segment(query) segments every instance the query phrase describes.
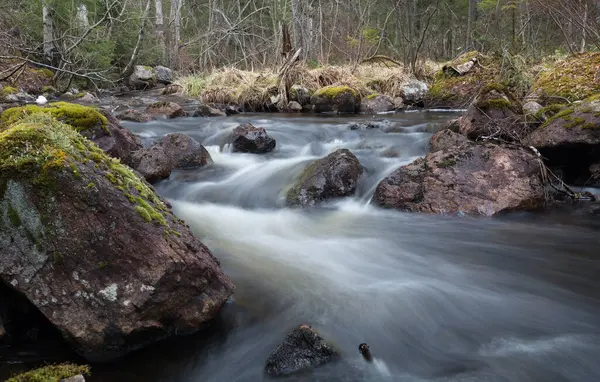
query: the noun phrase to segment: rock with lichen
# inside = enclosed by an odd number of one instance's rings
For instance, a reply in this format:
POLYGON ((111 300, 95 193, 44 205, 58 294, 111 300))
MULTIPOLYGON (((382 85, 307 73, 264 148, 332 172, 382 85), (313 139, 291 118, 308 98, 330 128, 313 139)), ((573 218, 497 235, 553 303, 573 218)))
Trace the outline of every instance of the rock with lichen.
POLYGON ((505 211, 541 209, 545 202, 545 195, 540 164, 537 157, 531 150, 511 145, 499 145, 491 143, 476 143, 468 141, 461 144, 440 145, 441 150, 432 152, 408 165, 400 167, 381 181, 377 187, 373 197, 373 203, 382 207, 404 211, 443 214, 461 213, 491 216, 505 211))
POLYGON ((313 329, 308 325, 300 325, 289 333, 282 342, 269 356, 265 365, 265 370, 268 375, 277 377, 290 375, 315 368, 336 360, 339 358, 339 352, 313 329))
POLYGON ((386 95, 376 94, 371 94, 361 100, 360 107, 360 112, 373 114, 378 113, 387 112, 395 110, 395 106, 394 102, 392 98, 386 95))
POLYGON ((193 332, 206 325, 233 292, 232 281, 222 272, 218 261, 202 243, 195 238, 183 221, 174 216, 164 200, 157 195, 149 184, 67 124, 58 121, 49 113, 38 112, 18 119, 0 131, 0 279, 29 300, 55 326, 74 349, 89 360, 98 361, 112 359, 157 340, 177 334, 193 332))
POLYGON ((355 113, 359 108, 359 96, 357 91, 347 86, 328 86, 318 90, 311 96, 310 101, 314 108, 314 111, 318 113, 326 112, 349 113, 355 113))
POLYGON ((326 200, 349 196, 354 194, 356 190, 359 178, 363 173, 363 169, 358 159, 349 149, 339 149, 325 157, 315 161, 308 165, 295 181, 293 185, 289 190, 286 195, 287 204, 293 206, 301 206, 303 207, 314 206, 326 200))
POLYGON ((153 118, 148 114, 138 110, 132 109, 128 109, 116 115, 116 119, 135 122, 150 122, 153 118))
POLYGON ((161 101, 153 103, 146 108, 146 112, 151 115, 161 115, 171 119, 174 118, 187 116, 187 114, 179 104, 172 102, 161 101))
POLYGON ((591 185, 590 180, 592 176, 591 166, 600 162, 600 96, 594 96, 574 105, 550 105, 540 110, 537 115, 540 119, 544 118, 544 122, 528 136, 524 140, 525 144, 536 147, 546 160, 547 165, 559 173, 563 174, 564 180, 571 184, 583 186, 591 185))
POLYGON ((133 162, 133 166, 148 182, 155 182, 169 177, 173 169, 189 169, 202 167, 213 162, 209 152, 199 143, 192 138, 184 134, 178 133, 172 133, 163 137, 150 147, 142 149, 134 153, 133 162))
POLYGON ((135 65, 133 69, 133 73, 129 76, 128 81, 129 86, 135 89, 140 90, 148 89, 152 88, 156 85, 157 81, 156 72, 152 67, 140 65, 135 65))
POLYGON ((117 119, 109 112, 91 107, 65 102, 56 102, 44 106, 30 105, 12 108, 5 111, 0 118, 0 129, 5 128, 26 117, 38 113, 44 113, 50 115, 59 121, 69 125, 81 134, 92 141, 112 157, 117 158, 127 165, 131 165, 132 153, 142 147, 141 140, 129 130, 122 127, 117 119))

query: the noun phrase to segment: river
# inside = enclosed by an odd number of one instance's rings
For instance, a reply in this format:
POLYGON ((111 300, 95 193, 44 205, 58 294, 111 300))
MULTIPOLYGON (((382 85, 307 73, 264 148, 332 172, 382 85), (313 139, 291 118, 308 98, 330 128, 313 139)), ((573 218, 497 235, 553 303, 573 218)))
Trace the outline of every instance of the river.
POLYGON ((148 381, 203 382, 263 381, 264 360, 294 326, 309 323, 343 352, 343 360, 286 380, 293 381, 446 381, 582 381, 600 381, 600 222, 575 213, 517 213, 495 218, 420 215, 378 209, 368 203, 376 185, 386 174, 426 153, 429 138, 428 125, 449 119, 453 113, 415 112, 379 116, 382 128, 349 130, 350 123, 371 119, 370 115, 341 117, 305 115, 253 114, 211 119, 190 118, 123 124, 150 142, 169 132, 183 132, 202 142, 212 155, 214 164, 200 170, 178 171, 155 188, 172 203, 175 213, 186 221, 201 240, 215 253, 238 289, 210 331, 160 342, 109 365, 93 365, 92 382, 148 381), (366 168, 355 196, 309 210, 284 208, 284 192, 306 164, 339 148, 349 148, 366 168), (278 141, 276 151, 265 155, 233 154, 224 143, 232 128, 245 121, 264 128, 278 141), (368 342, 376 362, 366 363, 357 351, 359 343, 368 342))

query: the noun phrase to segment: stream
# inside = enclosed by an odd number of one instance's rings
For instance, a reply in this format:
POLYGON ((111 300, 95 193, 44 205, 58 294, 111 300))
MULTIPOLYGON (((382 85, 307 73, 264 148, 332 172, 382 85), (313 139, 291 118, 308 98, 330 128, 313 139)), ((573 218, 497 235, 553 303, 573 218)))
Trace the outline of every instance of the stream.
POLYGON ((156 185, 157 191, 171 202, 175 213, 189 224, 195 234, 213 251, 238 288, 211 329, 196 335, 165 340, 107 365, 93 365, 92 382, 170 381, 177 382, 244 382, 268 380, 263 373, 264 361, 293 327, 307 322, 342 351, 342 360, 284 381, 415 381, 545 381, 600 382, 600 221, 573 212, 517 213, 493 218, 420 215, 380 209, 368 204, 376 186, 388 173, 426 153, 430 135, 428 125, 442 122, 457 114, 431 111, 379 115, 381 128, 349 130, 352 123, 374 119, 370 116, 328 116, 272 114, 248 114, 222 118, 186 118, 139 123, 123 122, 124 126, 141 135, 147 144, 167 133, 180 132, 192 136, 209 150, 215 163, 202 169, 174 172, 169 179, 156 185), (285 208, 285 190, 308 163, 340 148, 349 148, 366 168, 355 196, 306 210, 285 208), (277 141, 276 151, 265 155, 233 154, 225 143, 232 129, 245 121, 266 129, 277 141), (365 363, 357 349, 360 342, 368 343, 376 362, 365 363))

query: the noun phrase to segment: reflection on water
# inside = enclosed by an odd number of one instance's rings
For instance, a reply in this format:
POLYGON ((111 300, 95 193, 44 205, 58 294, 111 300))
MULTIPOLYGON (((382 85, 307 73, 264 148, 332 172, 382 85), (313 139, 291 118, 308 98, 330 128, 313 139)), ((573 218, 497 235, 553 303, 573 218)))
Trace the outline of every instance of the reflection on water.
POLYGON ((450 113, 412 113, 384 116, 392 122, 392 132, 379 129, 350 131, 349 125, 362 117, 335 118, 256 115, 209 119, 185 119, 126 125, 152 139, 176 130, 191 135, 209 148, 215 164, 201 170, 176 172, 156 189, 171 201, 175 211, 213 251, 236 282, 237 292, 209 333, 166 341, 131 355, 115 364, 94 367, 93 381, 262 381, 264 360, 293 326, 309 322, 345 354, 341 361, 286 380, 301 381, 600 381, 600 321, 598 252, 600 223, 582 218, 566 219, 558 215, 512 215, 501 218, 467 218, 420 215, 381 210, 367 203, 378 181, 391 171, 425 153, 430 133, 426 132, 428 124, 443 121, 450 113), (356 196, 310 210, 298 210, 282 207, 285 190, 308 162, 344 146, 354 152, 366 169, 356 196), (266 129, 277 141, 277 151, 263 156, 229 153, 225 145, 227 134, 239 123, 249 121, 266 129), (366 364, 356 347, 362 342, 369 343, 375 362, 366 364))

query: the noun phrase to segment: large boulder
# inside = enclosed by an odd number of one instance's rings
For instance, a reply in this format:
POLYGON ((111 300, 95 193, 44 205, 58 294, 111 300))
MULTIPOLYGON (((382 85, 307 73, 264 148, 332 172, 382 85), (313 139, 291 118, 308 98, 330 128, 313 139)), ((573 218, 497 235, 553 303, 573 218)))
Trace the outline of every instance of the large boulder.
POLYGON ((352 195, 356 191, 358 180, 363 173, 363 169, 359 161, 354 154, 347 149, 339 149, 325 157, 315 161, 308 165, 298 177, 286 196, 288 205, 297 206, 313 206, 322 201, 334 198, 338 198, 352 195))
POLYGON ((401 167, 385 178, 377 187, 372 201, 379 206, 407 211, 443 214, 461 213, 491 216, 504 211, 536 209, 544 204, 545 196, 539 160, 531 151, 513 146, 505 146, 488 143, 479 144, 468 142, 460 146, 448 148, 431 153, 406 166, 401 167))
POLYGON ((210 321, 234 290, 231 280, 222 272, 218 261, 203 244, 196 239, 185 224, 173 215, 165 201, 155 194, 151 186, 136 176, 132 170, 113 159, 70 127, 43 113, 37 113, 17 122, 0 133, 0 279, 24 296, 44 314, 76 351, 91 361, 109 360, 160 339, 174 335, 194 332, 210 321))
POLYGON ((544 114, 552 108, 547 120, 524 140, 525 144, 536 147, 547 161, 548 165, 564 176, 566 182, 577 185, 589 185, 588 181, 591 176, 590 166, 600 162, 600 97, 592 97, 576 105, 565 106, 558 108, 550 107, 540 110, 539 115, 544 114))
POLYGON ((305 87, 297 84, 291 87, 289 91, 289 101, 294 101, 303 106, 310 104, 310 100, 311 94, 309 90, 305 87))
POLYGON ((318 367, 335 360, 340 357, 338 351, 325 340, 314 330, 309 325, 301 325, 290 332, 283 341, 269 356, 265 365, 265 370, 268 375, 276 377, 283 376, 287 376, 295 373, 312 369, 318 367))
POLYGON ((163 137, 150 147, 142 149, 134 153, 133 166, 136 170, 150 182, 154 182, 169 177, 173 169, 189 169, 202 167, 213 162, 209 152, 199 143, 189 136, 179 133, 172 133, 163 137))
POLYGON ((0 126, 5 128, 13 124, 20 119, 35 114, 43 113, 51 115, 58 120, 71 126, 81 134, 92 141, 112 157, 120 159, 124 164, 131 165, 132 153, 142 147, 139 137, 121 126, 118 120, 114 117, 109 112, 81 105, 64 102, 56 102, 44 106, 30 105, 8 109, 2 114, 0 126))
POLYGON ((469 106, 465 115, 460 118, 459 127, 460 133, 474 140, 484 137, 493 137, 511 141, 519 141, 527 135, 528 131, 528 125, 526 124, 521 105, 506 89, 499 85, 490 85, 483 88, 476 98, 469 106))
POLYGON ((162 66, 156 66, 154 69, 155 75, 156 73, 156 78, 157 82, 161 84, 168 85, 172 83, 174 78, 172 70, 166 67, 162 66))
POLYGON ((159 101, 152 104, 147 107, 146 110, 147 113, 153 115, 163 115, 170 119, 174 118, 187 116, 187 114, 179 104, 172 102, 163 101, 159 101))
POLYGON ((246 123, 238 126, 234 129, 230 138, 234 152, 255 153, 257 154, 262 153, 272 152, 276 146, 276 140, 269 136, 264 128, 258 128, 249 123, 246 123))
POLYGON ((152 67, 140 65, 135 65, 133 71, 129 78, 129 84, 132 88, 140 90, 151 88, 156 86, 156 73, 152 67))
POLYGON ((128 109, 116 115, 116 119, 135 122, 149 122, 153 119, 152 118, 149 114, 133 109, 128 109))
POLYGON ((395 106, 394 102, 392 98, 386 95, 372 94, 362 99, 360 105, 360 112, 367 113, 378 113, 387 112, 395 110, 395 106))
POLYGON ((468 142, 468 138, 461 134, 455 132, 450 129, 444 129, 439 131, 432 136, 430 140, 430 152, 434 152, 436 151, 455 148, 460 146, 468 142))
POLYGON ((357 91, 347 86, 327 86, 316 91, 311 97, 311 104, 314 105, 314 111, 318 113, 324 112, 355 113, 358 109, 359 96, 357 91))
POLYGON ((406 83, 402 85, 400 94, 405 104, 413 105, 421 103, 424 99, 429 90, 429 86, 424 82, 413 78, 406 83))

